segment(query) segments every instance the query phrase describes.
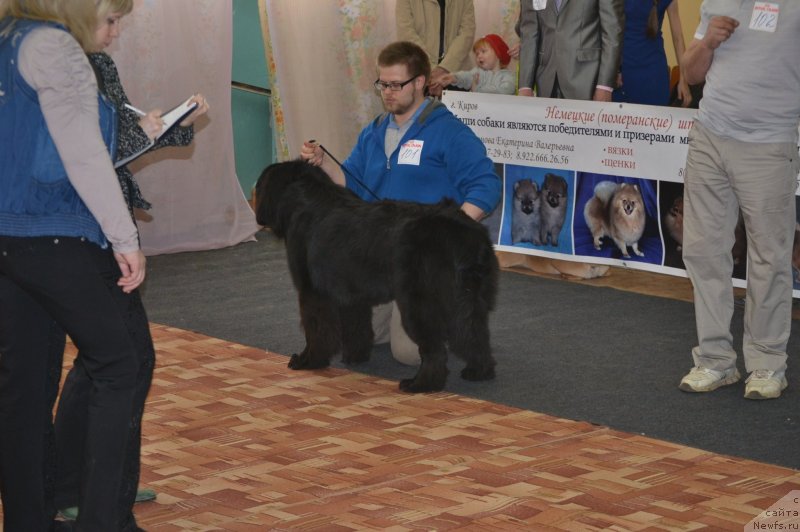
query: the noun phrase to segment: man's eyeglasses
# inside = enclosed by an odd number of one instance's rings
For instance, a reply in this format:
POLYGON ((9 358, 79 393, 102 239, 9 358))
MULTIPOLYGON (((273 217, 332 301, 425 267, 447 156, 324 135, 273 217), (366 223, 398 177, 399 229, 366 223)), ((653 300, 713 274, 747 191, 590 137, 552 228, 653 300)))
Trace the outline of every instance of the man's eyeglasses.
POLYGON ((381 92, 388 89, 394 92, 397 92, 403 89, 407 84, 416 79, 419 76, 417 75, 403 82, 384 82, 379 79, 374 82, 374 86, 377 91, 381 92))

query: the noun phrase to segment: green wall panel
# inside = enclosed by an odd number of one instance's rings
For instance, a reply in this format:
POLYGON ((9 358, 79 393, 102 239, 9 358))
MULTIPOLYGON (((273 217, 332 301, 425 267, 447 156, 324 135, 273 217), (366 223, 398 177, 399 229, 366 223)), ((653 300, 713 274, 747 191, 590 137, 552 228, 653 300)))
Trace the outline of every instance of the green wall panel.
POLYGON ((261 95, 234 89, 232 93, 232 113, 236 168, 237 175, 243 191, 246 198, 250 198, 252 189, 263 168, 273 161, 273 152, 272 129, 270 125, 271 108, 268 97, 261 95))
POLYGON ((233 0, 233 57, 232 80, 263 88, 268 88, 268 72, 266 64, 257 0, 233 0))
MULTIPOLYGON (((268 95, 233 87, 231 100, 236 170, 245 197, 250 198, 252 189, 262 169, 274 161, 273 134, 271 118, 271 107, 268 95)), ((269 86, 268 70, 266 64, 257 0, 233 0, 233 36, 232 81, 267 90, 269 86)))

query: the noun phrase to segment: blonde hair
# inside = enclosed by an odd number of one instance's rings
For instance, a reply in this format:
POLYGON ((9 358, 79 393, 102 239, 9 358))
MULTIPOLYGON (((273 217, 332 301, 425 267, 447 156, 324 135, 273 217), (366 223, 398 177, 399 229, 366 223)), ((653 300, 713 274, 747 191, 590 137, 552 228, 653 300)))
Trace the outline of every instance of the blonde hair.
POLYGON ((96 9, 99 17, 101 17, 113 13, 118 13, 121 15, 127 15, 133 10, 133 0, 95 0, 97 5, 96 9))
POLYGON ((94 45, 94 38, 97 27, 98 13, 96 0, 0 0, 0 16, 8 16, 59 23, 65 26, 80 44, 84 50, 90 50, 94 45))

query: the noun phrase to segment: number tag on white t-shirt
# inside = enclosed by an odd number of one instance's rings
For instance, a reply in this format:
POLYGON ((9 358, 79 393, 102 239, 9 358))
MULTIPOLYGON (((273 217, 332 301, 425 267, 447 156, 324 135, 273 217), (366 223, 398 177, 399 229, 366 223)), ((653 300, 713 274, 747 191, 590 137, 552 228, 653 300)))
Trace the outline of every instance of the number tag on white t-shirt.
POLYGON ((755 2, 749 28, 753 30, 771 32, 775 32, 779 16, 780 4, 769 2, 755 2))
POLYGON ((545 9, 547 4, 547 0, 532 0, 532 6, 534 10, 543 10, 545 9))
POLYGON ((409 140, 401 145, 398 155, 398 164, 420 165, 421 152, 423 148, 424 141, 420 140, 409 140))

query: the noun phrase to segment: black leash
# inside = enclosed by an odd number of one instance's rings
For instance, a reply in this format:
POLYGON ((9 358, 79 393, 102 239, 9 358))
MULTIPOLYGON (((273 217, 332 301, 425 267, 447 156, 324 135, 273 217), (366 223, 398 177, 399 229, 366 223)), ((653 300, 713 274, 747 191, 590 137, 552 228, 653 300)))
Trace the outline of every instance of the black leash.
POLYGON ((347 173, 350 177, 370 194, 376 201, 381 201, 381 198, 379 197, 368 187, 359 179, 345 168, 340 161, 337 160, 323 145, 319 144, 313 139, 308 142, 314 144, 315 144, 321 148, 325 154, 326 154, 341 168, 343 172, 347 173))

